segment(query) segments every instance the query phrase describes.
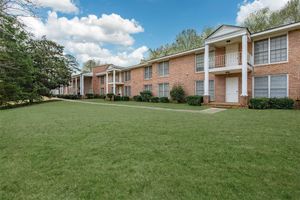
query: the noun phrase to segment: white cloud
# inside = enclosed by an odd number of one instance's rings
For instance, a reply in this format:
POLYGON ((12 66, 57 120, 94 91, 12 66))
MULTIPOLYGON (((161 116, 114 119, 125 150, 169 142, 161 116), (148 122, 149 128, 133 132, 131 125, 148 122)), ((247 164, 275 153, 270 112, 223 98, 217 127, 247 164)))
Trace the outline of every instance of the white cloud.
POLYGON ((252 13, 264 8, 268 7, 271 11, 275 11, 278 10, 284 6, 289 0, 258 0, 250 1, 246 0, 243 2, 244 3, 240 5, 239 10, 237 14, 236 23, 239 24, 243 23, 246 18, 252 13))
POLYGON ((48 39, 53 40, 65 46, 65 52, 75 55, 80 63, 87 61, 89 59, 94 59, 99 61, 102 63, 111 63, 116 65, 125 66, 136 64, 143 58, 148 49, 145 45, 136 49, 133 49, 134 40, 133 35, 144 31, 143 27, 137 23, 134 19, 125 19, 120 16, 121 15, 113 14, 108 15, 104 14, 100 17, 93 15, 88 15, 90 16, 80 18, 76 17, 69 19, 65 17, 58 17, 56 12, 48 12, 48 18, 44 21, 38 18, 28 17, 21 17, 21 19, 28 28, 36 37, 40 37, 46 35, 48 39), (113 47, 122 47, 123 51, 115 53, 105 47, 105 45, 109 45, 113 47))
POLYGON ((33 0, 32 2, 38 6, 39 7, 51 8, 52 10, 61 12, 66 13, 77 13, 78 11, 78 9, 76 5, 70 0, 33 0))

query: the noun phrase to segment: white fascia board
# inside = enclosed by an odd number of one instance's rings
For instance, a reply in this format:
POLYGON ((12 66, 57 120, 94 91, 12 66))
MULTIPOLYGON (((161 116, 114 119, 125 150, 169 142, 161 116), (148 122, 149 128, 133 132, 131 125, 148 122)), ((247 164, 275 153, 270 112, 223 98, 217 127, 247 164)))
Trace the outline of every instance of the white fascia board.
POLYGON ((236 37, 241 36, 245 34, 248 34, 248 31, 244 30, 240 30, 242 31, 238 31, 233 33, 227 34, 223 36, 221 36, 214 38, 210 38, 205 41, 205 44, 210 44, 226 40, 231 39, 236 37))
POLYGON ((271 34, 279 31, 288 31, 289 29, 300 28, 300 22, 297 23, 288 25, 276 28, 261 32, 257 33, 251 35, 252 39, 254 37, 262 36, 267 34, 271 34))

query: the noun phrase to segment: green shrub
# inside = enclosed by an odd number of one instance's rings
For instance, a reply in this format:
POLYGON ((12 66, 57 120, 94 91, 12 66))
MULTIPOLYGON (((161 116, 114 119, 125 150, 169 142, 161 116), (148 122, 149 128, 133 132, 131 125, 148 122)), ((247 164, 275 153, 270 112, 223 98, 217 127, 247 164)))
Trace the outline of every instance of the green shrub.
POLYGON ((185 100, 185 93, 183 87, 180 85, 174 85, 172 88, 171 92, 170 90, 170 95, 172 99, 173 100, 177 102, 178 103, 183 103, 185 100))
POLYGON ((153 103, 158 103, 159 101, 159 97, 153 97, 149 100, 153 103))
POLYGON ((94 94, 93 93, 90 93, 86 94, 86 97, 89 99, 93 99, 94 98, 94 94))
POLYGON ((95 93, 94 98, 101 99, 105 99, 106 97, 106 95, 100 95, 96 94, 95 93))
POLYGON ((129 101, 130 100, 129 96, 124 96, 120 99, 123 101, 129 101))
POLYGON ((121 101, 122 100, 120 95, 115 95, 113 100, 116 101, 121 101))
POLYGON ((133 100, 139 102, 143 101, 142 100, 142 97, 139 95, 137 95, 133 97, 133 100))
POLYGON ((167 97, 160 97, 159 100, 159 102, 164 103, 169 103, 169 98, 167 97))
POLYGON ((292 99, 286 98, 252 98, 251 100, 250 98, 250 103, 249 108, 256 109, 292 109, 294 106, 294 102, 292 99))
POLYGON ((201 105, 203 102, 203 97, 201 96, 196 95, 194 96, 190 96, 186 97, 186 102, 187 100, 188 105, 197 106, 201 106, 201 105))
POLYGON ((58 98, 69 99, 75 99, 73 100, 77 99, 80 99, 81 97, 81 95, 74 95, 70 94, 68 95, 57 95, 58 98))
POLYGON ((112 101, 114 96, 116 96, 112 93, 108 93, 106 96, 106 98, 107 98, 111 101, 112 101))
POLYGON ((143 102, 149 102, 152 96, 152 92, 150 91, 144 91, 140 92, 140 95, 143 102))

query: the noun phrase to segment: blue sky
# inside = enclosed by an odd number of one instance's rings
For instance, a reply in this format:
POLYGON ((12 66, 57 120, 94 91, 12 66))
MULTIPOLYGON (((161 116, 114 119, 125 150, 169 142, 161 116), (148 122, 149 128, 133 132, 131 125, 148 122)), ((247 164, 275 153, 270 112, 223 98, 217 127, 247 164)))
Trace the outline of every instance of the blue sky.
POLYGON ((149 49, 157 48, 161 45, 173 42, 177 34, 185 29, 191 28, 195 29, 199 32, 206 27, 216 27, 222 24, 240 24, 251 13, 263 8, 268 7, 272 10, 276 10, 285 5, 288 0, 180 0, 73 0, 32 0, 38 7, 40 18, 28 17, 20 17, 29 30, 38 38, 44 35, 49 39, 61 44, 65 47, 65 52, 74 55, 81 64, 90 59, 94 59, 102 63, 110 63, 121 66, 127 66, 137 64, 146 56, 149 49))

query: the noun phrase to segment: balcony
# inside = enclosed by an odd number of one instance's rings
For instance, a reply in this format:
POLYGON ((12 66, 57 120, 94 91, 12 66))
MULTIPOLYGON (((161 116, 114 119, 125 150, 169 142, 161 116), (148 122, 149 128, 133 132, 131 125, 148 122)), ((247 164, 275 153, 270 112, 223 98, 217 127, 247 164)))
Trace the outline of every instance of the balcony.
MULTIPOLYGON (((229 53, 221 55, 214 56, 210 56, 209 61, 209 72, 212 73, 218 74, 231 73, 241 72, 242 68, 242 52, 232 52, 234 53, 229 53)), ((248 70, 252 70, 252 64, 253 62, 252 55, 248 53, 248 59, 247 57, 248 63, 248 70)))

